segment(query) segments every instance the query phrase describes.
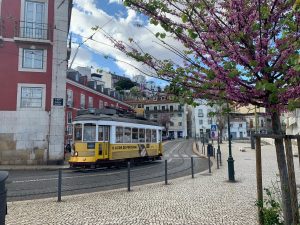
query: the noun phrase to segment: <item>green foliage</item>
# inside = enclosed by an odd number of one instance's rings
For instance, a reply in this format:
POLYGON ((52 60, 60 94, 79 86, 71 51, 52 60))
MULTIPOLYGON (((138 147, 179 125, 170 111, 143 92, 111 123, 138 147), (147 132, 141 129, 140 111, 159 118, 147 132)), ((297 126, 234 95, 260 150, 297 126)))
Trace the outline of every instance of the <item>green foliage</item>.
POLYGON ((116 85, 115 89, 120 91, 121 90, 128 90, 137 85, 136 84, 136 83, 133 82, 129 79, 121 79, 123 80, 119 80, 115 85, 116 85))
POLYGON ((263 218, 263 224, 266 225, 282 225, 284 224, 282 220, 282 210, 280 202, 276 199, 276 192, 266 188, 265 190, 267 195, 265 200, 262 202, 257 202, 256 205, 257 206, 262 210, 263 218))

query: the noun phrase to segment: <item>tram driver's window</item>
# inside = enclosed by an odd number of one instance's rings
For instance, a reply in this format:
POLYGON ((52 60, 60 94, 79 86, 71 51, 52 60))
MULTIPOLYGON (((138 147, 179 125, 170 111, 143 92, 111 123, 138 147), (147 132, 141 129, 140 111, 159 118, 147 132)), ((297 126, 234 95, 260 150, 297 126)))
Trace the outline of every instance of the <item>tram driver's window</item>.
POLYGON ((152 142, 156 143, 157 141, 157 135, 156 130, 152 130, 152 142))
POLYGON ((145 129, 139 129, 139 142, 145 142, 145 129))
POLYGON ((84 124, 84 128, 83 141, 96 141, 96 126, 95 124, 87 123, 88 124, 84 124))
POLYGON ((116 127, 116 143, 123 143, 123 127, 116 127))
POLYGON ((138 141, 138 128, 132 128, 132 143, 137 143, 138 141))
POLYGON ((76 124, 74 127, 74 140, 77 141, 82 141, 82 125, 80 124, 76 124))
POLYGON ((108 126, 104 126, 104 141, 108 141, 107 142, 109 141, 109 135, 110 137, 109 131, 109 127, 108 126))
POLYGON ((98 141, 100 141, 100 142, 104 140, 104 127, 102 126, 98 126, 98 141))
POLYGON ((150 129, 146 129, 146 141, 147 143, 151 142, 151 130, 150 129))

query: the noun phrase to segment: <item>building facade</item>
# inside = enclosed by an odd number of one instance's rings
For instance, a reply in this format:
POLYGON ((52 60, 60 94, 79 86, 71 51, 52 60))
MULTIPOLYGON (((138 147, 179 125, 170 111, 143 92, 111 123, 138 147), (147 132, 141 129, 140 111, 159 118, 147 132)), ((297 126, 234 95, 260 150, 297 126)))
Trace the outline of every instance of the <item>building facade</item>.
POLYGON ((192 127, 188 127, 188 122, 189 110, 189 106, 181 104, 177 102, 171 100, 165 96, 162 97, 164 98, 156 97, 150 100, 149 99, 145 100, 136 100, 126 101, 126 103, 130 104, 135 110, 139 116, 143 116, 148 119, 153 121, 164 127, 163 135, 173 138, 187 138, 189 134, 192 127))
POLYGON ((121 101, 121 98, 113 97, 108 95, 104 93, 104 91, 98 88, 97 85, 92 85, 93 83, 86 82, 85 79, 80 79, 81 78, 85 78, 85 76, 80 77, 77 79, 73 72, 68 74, 66 88, 67 90, 66 95, 67 103, 66 101, 65 124, 65 144, 71 144, 73 140, 72 139, 72 123, 74 118, 76 117, 79 110, 97 108, 95 109, 111 108, 118 109, 126 111, 132 111, 131 106, 121 101))
POLYGON ((72 1, 48 0, 0 0, 0 76, 2 81, 0 85, 0 93, 1 97, 0 104, 0 164, 27 164, 56 163, 64 159, 64 129, 66 81, 66 73, 68 52, 67 45, 67 38, 70 20, 72 1))

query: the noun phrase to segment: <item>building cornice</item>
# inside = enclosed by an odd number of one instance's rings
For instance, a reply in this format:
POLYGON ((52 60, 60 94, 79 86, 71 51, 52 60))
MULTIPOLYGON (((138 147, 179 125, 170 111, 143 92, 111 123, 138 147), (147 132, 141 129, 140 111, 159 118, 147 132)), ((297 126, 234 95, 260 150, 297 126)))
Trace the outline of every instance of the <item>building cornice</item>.
POLYGON ((88 87, 76 82, 71 80, 67 78, 67 83, 71 84, 72 85, 82 89, 90 92, 97 95, 108 99, 112 101, 114 101, 130 108, 132 108, 132 106, 122 101, 116 99, 109 96, 96 91, 91 88, 88 87))

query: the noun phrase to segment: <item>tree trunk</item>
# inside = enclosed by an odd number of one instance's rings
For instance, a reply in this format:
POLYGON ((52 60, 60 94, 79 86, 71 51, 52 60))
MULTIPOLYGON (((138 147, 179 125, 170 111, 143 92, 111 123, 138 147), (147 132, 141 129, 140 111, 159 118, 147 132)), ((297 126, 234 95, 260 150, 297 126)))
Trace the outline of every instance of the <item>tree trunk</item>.
MULTIPOLYGON (((281 187, 282 197, 282 202, 283 212, 285 223, 285 225, 291 225, 293 220, 292 215, 291 201, 289 185, 288 178, 288 174, 286 161, 284 147, 283 142, 283 138, 279 139, 275 139, 275 144, 277 160, 278 167, 279 171, 281 187)), ((277 111, 272 113, 272 129, 274 134, 283 134, 281 128, 279 113, 277 111)))

